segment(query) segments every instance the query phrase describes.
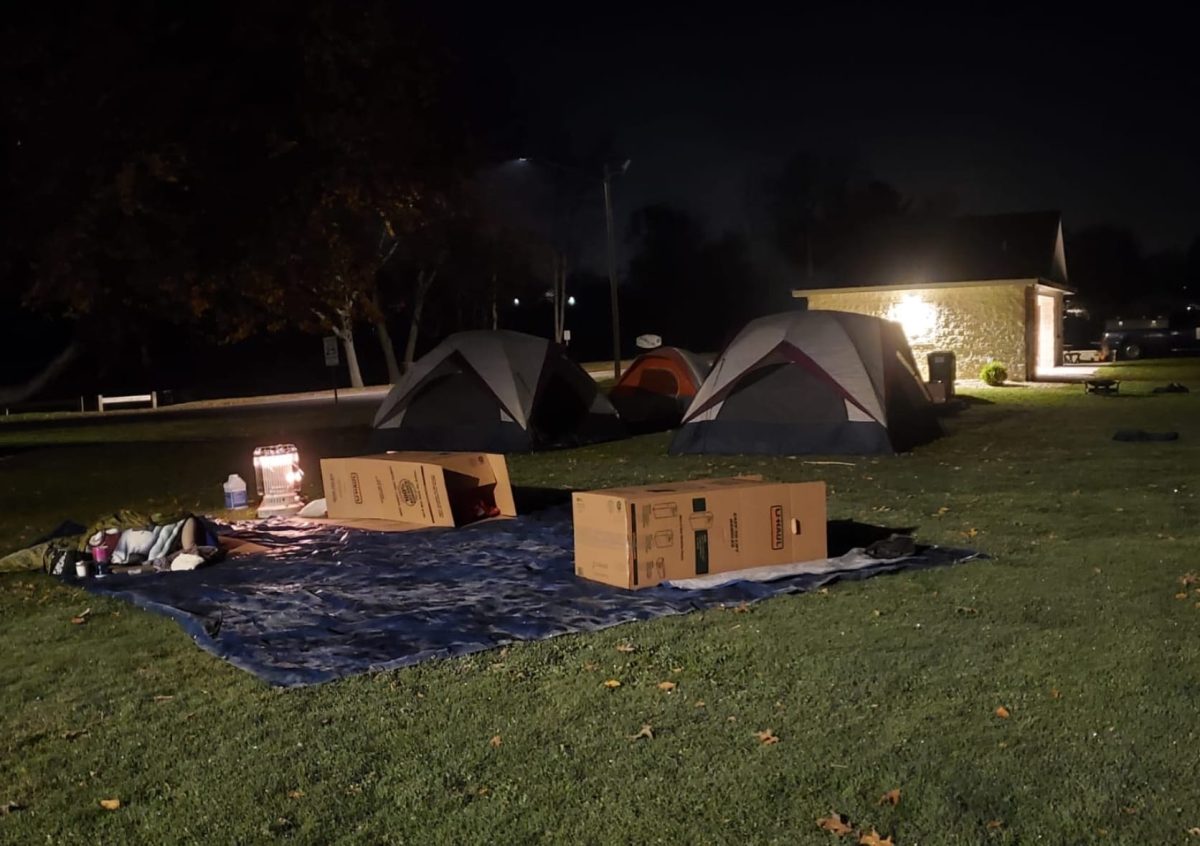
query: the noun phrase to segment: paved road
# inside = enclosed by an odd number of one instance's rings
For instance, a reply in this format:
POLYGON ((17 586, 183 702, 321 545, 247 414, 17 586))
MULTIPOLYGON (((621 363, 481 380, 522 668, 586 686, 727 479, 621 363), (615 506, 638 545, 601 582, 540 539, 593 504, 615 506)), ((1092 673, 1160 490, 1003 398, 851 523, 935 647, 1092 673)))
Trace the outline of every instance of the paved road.
MULTIPOLYGON (((73 412, 67 411, 41 415, 15 415, 9 419, 0 415, 0 432, 51 426, 88 426, 151 419, 172 419, 259 412, 295 408, 312 408, 330 405, 335 401, 332 389, 308 392, 207 400, 175 404, 156 408, 127 408, 104 411, 73 412)), ((366 404, 379 404, 392 386, 384 384, 359 388, 338 389, 338 402, 359 408, 366 404)), ((612 377, 612 363, 589 363, 582 366, 598 382, 612 377)), ((622 362, 623 368, 629 367, 630 362, 622 362)))
MULTIPOLYGON (((212 416, 253 415, 271 411, 333 407, 334 397, 332 390, 322 391, 201 401, 176 404, 157 408, 133 408, 100 412, 67 412, 33 416, 20 415, 7 418, 0 417, 0 432, 25 430, 50 427, 56 428, 122 424, 137 421, 194 419, 212 416)), ((378 405, 386 395, 390 385, 338 390, 338 405, 359 410, 378 405)))

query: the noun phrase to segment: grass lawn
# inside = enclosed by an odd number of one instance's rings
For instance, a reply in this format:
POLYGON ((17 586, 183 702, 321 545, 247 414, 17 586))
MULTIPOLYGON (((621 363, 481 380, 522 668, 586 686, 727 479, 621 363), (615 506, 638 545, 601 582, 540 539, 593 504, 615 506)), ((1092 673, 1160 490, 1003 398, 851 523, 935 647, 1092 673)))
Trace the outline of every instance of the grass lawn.
MULTIPOLYGON (((1200 566, 1200 361, 1126 365, 1119 397, 1086 396, 1080 387, 978 389, 968 410, 946 421, 951 436, 908 455, 880 459, 665 457, 666 436, 510 460, 516 483, 577 487, 758 472, 779 480, 827 479, 832 517, 917 528, 923 540, 973 546, 993 555, 991 561, 833 586, 828 592, 772 599, 743 611, 711 611, 532 644, 299 690, 276 691, 197 649, 174 623, 31 574, 0 575, 0 843, 841 843, 814 823, 833 810, 906 844, 1198 843, 1196 702, 1200 694, 1200 587, 1179 580, 1200 566), (1178 443, 1119 443, 1110 439, 1118 427, 1180 431, 1178 443), (1149 389, 1173 379, 1197 393, 1154 396, 1149 389), (880 805, 881 794, 899 788, 899 805, 880 805), (88 606, 92 621, 77 627, 69 619, 88 606), (763 745, 754 733, 769 728, 780 742, 763 745), (654 738, 631 739, 648 723, 654 738)), ((360 450, 369 413, 329 410, 83 427, 0 425, 0 551, 23 545, 65 517, 87 520, 118 507, 216 509, 225 474, 248 470, 249 446, 286 437, 309 459, 360 450)))

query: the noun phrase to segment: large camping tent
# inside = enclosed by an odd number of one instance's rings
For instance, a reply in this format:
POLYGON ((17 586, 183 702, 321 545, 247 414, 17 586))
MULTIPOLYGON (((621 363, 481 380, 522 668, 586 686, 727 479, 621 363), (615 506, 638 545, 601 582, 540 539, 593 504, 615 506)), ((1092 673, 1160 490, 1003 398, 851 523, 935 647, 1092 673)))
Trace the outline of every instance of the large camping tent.
POLYGON ((674 347, 660 347, 638 356, 609 392, 610 399, 627 426, 640 431, 662 431, 677 426, 709 371, 709 365, 689 351, 674 347))
POLYGON ((833 311, 796 311, 757 319, 748 324, 721 354, 685 416, 670 446, 671 453, 834 454, 871 454, 907 450, 942 434, 910 349, 899 325, 876 317, 833 311))
POLYGON ((374 447, 381 449, 511 452, 595 442, 622 437, 624 432, 612 404, 598 390, 594 380, 559 347, 547 340, 514 331, 465 331, 450 336, 416 362, 388 394, 375 417, 374 447))

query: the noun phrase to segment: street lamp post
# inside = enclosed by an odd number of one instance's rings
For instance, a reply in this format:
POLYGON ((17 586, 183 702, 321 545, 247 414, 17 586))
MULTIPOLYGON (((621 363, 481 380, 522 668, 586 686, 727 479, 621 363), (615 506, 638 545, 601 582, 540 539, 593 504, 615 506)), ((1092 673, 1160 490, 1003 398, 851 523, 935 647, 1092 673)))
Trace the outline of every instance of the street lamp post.
MULTIPOLYGON (((619 299, 616 269, 614 228, 611 195, 611 180, 612 172, 606 163, 604 170, 603 183, 607 237, 607 258, 610 287, 613 354, 613 379, 619 381, 621 374, 620 332, 619 323, 619 299)), ((629 165, 627 160, 621 172, 629 165)))
MULTIPOLYGON (((618 167, 606 163, 603 168, 602 181, 605 210, 607 245, 607 263, 610 286, 613 354, 613 371, 614 379, 619 379, 621 374, 620 332, 619 323, 619 301, 613 216, 611 182, 613 177, 623 175, 627 170, 631 162, 627 159, 618 167)), ((552 162, 540 160, 542 164, 567 172, 586 173, 579 168, 567 166, 552 162)), ((535 160, 525 157, 514 160, 520 164, 527 164, 535 160)))

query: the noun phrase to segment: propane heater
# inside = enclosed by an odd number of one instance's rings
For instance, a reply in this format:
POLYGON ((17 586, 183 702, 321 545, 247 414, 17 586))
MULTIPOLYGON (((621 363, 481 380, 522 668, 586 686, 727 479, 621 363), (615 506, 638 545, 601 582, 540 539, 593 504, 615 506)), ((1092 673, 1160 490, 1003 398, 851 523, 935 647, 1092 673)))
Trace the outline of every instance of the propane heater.
POLYGON ((257 511, 260 517, 293 514, 300 510, 304 504, 299 495, 303 472, 300 467, 298 450, 294 444, 280 444, 254 448, 253 459, 257 492, 262 499, 257 511))

